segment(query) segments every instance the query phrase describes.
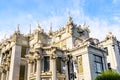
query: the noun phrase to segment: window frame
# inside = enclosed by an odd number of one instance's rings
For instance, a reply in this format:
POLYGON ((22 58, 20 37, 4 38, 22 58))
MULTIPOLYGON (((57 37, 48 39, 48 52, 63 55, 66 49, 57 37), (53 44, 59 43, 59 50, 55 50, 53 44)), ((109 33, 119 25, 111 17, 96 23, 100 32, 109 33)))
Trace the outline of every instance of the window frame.
POLYGON ((102 56, 96 55, 94 55, 94 59, 96 60, 94 60, 96 68, 95 66, 96 70, 97 75, 98 74, 102 74, 100 73, 104 70, 103 66, 103 63, 102 56), (101 60, 96 59, 99 58, 101 60), (97 68, 100 67, 99 69, 97 68), (99 67, 98 65, 99 63, 99 67))
POLYGON ((48 72, 50 69, 50 56, 44 56, 44 61, 43 59, 44 64, 43 68, 44 66, 44 72, 48 72), (45 61, 45 57, 47 59, 48 58, 48 60, 46 60, 46 62, 45 61), (47 62, 47 64, 45 63, 47 62))

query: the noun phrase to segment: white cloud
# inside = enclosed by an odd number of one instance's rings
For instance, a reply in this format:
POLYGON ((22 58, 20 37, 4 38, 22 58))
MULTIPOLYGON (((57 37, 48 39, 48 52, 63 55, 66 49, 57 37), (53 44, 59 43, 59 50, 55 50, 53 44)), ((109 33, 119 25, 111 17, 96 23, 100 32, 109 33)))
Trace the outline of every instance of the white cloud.
POLYGON ((116 4, 120 3, 120 0, 112 0, 112 3, 116 4))
POLYGON ((119 24, 114 24, 110 25, 109 22, 102 19, 96 18, 93 19, 89 17, 87 18, 85 19, 87 19, 86 22, 90 27, 89 27, 91 32, 90 35, 92 37, 98 38, 100 40, 104 40, 107 32, 112 32, 115 37, 116 35, 117 39, 119 39, 120 41, 120 35, 119 37, 120 33, 119 34, 120 29, 119 24))
POLYGON ((33 19, 33 16, 31 14, 27 14, 27 18, 29 19, 33 19))
MULTIPOLYGON (((46 32, 48 31, 51 23, 53 24, 53 29, 54 31, 58 29, 63 26, 66 22, 68 13, 66 12, 70 11, 73 18, 74 22, 78 24, 82 24, 83 22, 87 22, 85 23, 90 26, 90 28, 89 26, 91 32, 90 35, 92 37, 97 38, 101 40, 103 40, 104 39, 107 32, 109 31, 112 32, 120 41, 120 32, 119 34, 120 29, 119 24, 115 24, 111 25, 110 24, 107 20, 96 18, 98 17, 94 18, 93 18, 89 16, 85 15, 83 8, 84 4, 85 4, 85 0, 82 0, 82 3, 81 0, 73 0, 73 5, 70 5, 74 7, 70 8, 66 8, 66 11, 64 11, 63 15, 58 15, 54 13, 56 12, 52 11, 51 12, 52 16, 49 17, 41 20, 40 18, 39 21, 39 22, 41 26, 45 31, 46 32)), ((27 14, 24 14, 24 13, 19 16, 14 18, 13 21, 9 20, 5 22, 2 22, 2 24, 12 24, 10 25, 15 27, 18 25, 16 24, 21 24, 20 27, 22 33, 28 33, 29 25, 31 24, 33 30, 36 26, 36 20, 32 14, 31 13, 27 14)), ((7 33, 5 32, 7 31, 2 31, 1 33, 0 31, 0 36, 1 34, 0 39, 4 38, 3 37, 3 34, 7 33)), ((115 20, 118 22, 120 22, 120 18, 118 17, 114 17, 114 21, 115 20)), ((13 32, 15 28, 14 28, 9 31, 11 33, 13 32)))
MULTIPOLYGON (((100 40, 104 40, 105 38, 106 33, 108 32, 112 32, 117 38, 118 39, 120 40, 120 36, 118 35, 120 35, 119 30, 120 32, 120 25, 119 27, 120 24, 118 24, 117 23, 115 24, 110 25, 112 24, 107 20, 102 19, 95 17, 93 18, 89 16, 85 15, 83 8, 83 7, 86 2, 85 0, 81 1, 83 2, 79 2, 77 1, 73 3, 76 4, 77 4, 76 7, 69 11, 72 11, 72 15, 74 19, 75 17, 75 22, 79 23, 83 23, 86 22, 86 24, 90 26, 91 27, 89 27, 91 32, 90 35, 91 37, 98 38, 100 40), (77 8, 78 5, 82 5, 78 7, 77 8)), ((119 22, 120 23, 120 18, 116 16, 115 18, 114 16, 114 21, 119 22)), ((115 0, 116 2, 120 1, 120 0, 115 0)), ((74 1, 76 0, 72 0, 74 1)), ((80 1, 82 0, 78 0, 80 1)))
POLYGON ((116 16, 112 18, 115 20, 115 21, 120 23, 120 17, 116 16))

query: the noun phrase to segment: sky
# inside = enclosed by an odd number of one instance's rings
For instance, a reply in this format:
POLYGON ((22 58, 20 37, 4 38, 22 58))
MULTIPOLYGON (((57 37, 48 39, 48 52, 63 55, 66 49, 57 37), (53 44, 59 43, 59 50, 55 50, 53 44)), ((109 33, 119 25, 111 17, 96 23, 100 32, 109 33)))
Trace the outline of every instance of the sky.
POLYGON ((75 24, 81 25, 85 23, 86 23, 87 26, 89 26, 90 32, 90 37, 97 38, 103 41, 107 32, 112 32, 112 34, 116 36, 119 41, 120 39, 120 16, 120 0, 0 0, 0 40, 2 40, 5 36, 8 37, 12 34, 13 34, 19 23, 20 25, 20 29, 21 33, 27 34, 29 32, 30 26, 31 24, 32 32, 36 27, 36 25, 39 21, 39 23, 46 33, 47 32, 48 32, 50 25, 52 22, 53 30, 54 31, 64 26, 68 20, 69 12, 72 17, 75 24))

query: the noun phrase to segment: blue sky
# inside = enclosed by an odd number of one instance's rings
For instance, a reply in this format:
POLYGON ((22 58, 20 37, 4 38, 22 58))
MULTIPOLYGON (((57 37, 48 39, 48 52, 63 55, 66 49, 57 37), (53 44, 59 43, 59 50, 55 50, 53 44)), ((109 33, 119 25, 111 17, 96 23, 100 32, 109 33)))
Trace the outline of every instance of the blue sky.
POLYGON ((33 31, 36 27, 36 24, 38 20, 40 24, 43 29, 45 29, 46 33, 48 31, 51 23, 52 23, 54 31, 55 30, 61 28, 67 21, 68 17, 68 13, 70 10, 70 15, 73 17, 74 23, 78 24, 82 24, 85 22, 89 27, 91 32, 90 35, 92 37, 99 38, 97 39, 103 40, 107 32, 110 31, 116 36, 117 36, 120 41, 120 38, 120 15, 120 0, 0 0, 0 39, 2 39, 4 37, 5 33, 7 37, 15 31, 18 24, 20 24, 20 28, 21 32, 27 34, 29 30, 29 25, 31 24, 33 31))

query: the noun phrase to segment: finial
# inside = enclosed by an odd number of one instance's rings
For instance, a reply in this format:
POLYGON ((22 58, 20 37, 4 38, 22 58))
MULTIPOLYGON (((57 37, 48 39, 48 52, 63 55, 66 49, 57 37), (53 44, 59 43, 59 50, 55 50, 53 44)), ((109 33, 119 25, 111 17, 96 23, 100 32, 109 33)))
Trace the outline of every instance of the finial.
POLYGON ((52 32, 52 22, 50 25, 50 32, 52 32))
POLYGON ((37 23, 37 27, 40 28, 40 25, 38 20, 37 23))
POLYGON ((73 24, 73 21, 71 15, 70 17, 70 12, 69 10, 68 15, 69 15, 67 23, 68 25, 73 24))
POLYGON ((69 10, 68 13, 69 18, 71 14, 69 10))
POLYGON ((83 26, 86 26, 86 23, 85 20, 83 26))
POLYGON ((37 26, 36 30, 42 32, 44 32, 40 25, 38 21, 37 22, 37 26))
POLYGON ((5 32, 3 39, 4 37, 4 41, 6 38, 6 34, 5 32))
POLYGON ((48 33, 50 36, 52 33, 52 22, 50 25, 50 29, 48 33))
POLYGON ((108 32, 106 35, 106 39, 105 37, 106 40, 110 39, 115 38, 113 34, 111 33, 113 32, 108 32))
POLYGON ((71 13, 69 10, 68 13, 69 20, 72 20, 71 13))
POLYGON ((17 31, 21 31, 19 29, 20 24, 18 24, 17 29, 17 31))
POLYGON ((19 28, 20 24, 18 24, 16 31, 16 33, 20 33, 20 29, 19 28))
POLYGON ((31 34, 31 25, 30 23, 29 34, 31 34))

